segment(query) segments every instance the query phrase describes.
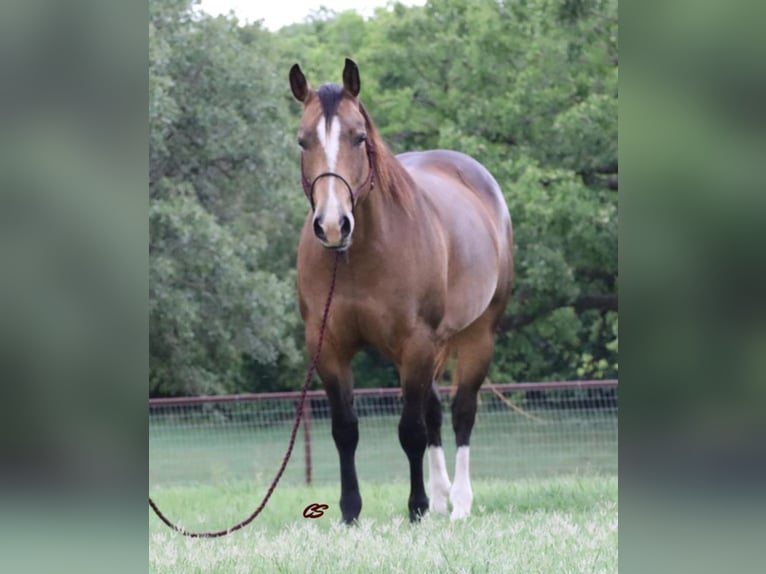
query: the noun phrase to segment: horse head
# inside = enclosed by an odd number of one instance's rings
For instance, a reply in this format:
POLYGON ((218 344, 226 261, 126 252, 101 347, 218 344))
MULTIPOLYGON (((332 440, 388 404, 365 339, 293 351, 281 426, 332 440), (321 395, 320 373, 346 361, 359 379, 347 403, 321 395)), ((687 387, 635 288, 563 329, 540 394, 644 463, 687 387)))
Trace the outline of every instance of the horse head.
POLYGON ((355 225, 354 210, 358 202, 375 184, 374 154, 375 149, 369 138, 367 118, 359 102, 360 81, 358 68, 352 60, 346 59, 343 74, 343 86, 335 84, 323 84, 316 91, 311 87, 297 64, 291 68, 289 76, 292 93, 305 106, 298 131, 298 143, 301 149, 301 168, 304 191, 312 206, 314 234, 325 248, 345 251, 351 244, 355 225))

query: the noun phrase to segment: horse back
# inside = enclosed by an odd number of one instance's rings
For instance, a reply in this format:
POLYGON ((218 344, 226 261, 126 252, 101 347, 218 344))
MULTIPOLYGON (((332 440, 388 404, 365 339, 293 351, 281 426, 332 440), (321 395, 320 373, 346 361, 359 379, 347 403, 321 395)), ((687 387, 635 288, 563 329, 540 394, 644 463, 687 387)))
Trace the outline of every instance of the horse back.
POLYGON ((483 206, 487 211, 489 218, 495 227, 500 249, 506 252, 512 252, 512 225, 508 208, 498 183, 485 167, 475 159, 465 154, 449 150, 432 150, 420 152, 407 152, 395 156, 419 185, 419 192, 425 195, 431 204, 441 209, 443 217, 450 219, 450 211, 455 212, 454 194, 472 194, 483 206))

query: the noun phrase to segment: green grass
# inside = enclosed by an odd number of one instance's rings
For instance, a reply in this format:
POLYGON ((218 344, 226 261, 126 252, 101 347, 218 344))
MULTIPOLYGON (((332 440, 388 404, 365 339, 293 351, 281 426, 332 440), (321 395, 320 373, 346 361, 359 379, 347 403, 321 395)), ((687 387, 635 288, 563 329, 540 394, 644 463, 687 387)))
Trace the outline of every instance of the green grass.
MULTIPOLYGON (((347 573, 379 572, 498 573, 611 573, 617 571, 617 480, 615 476, 562 476, 541 480, 474 480, 474 514, 464 521, 451 522, 448 517, 427 515, 420 524, 411 525, 407 519, 406 502, 409 487, 404 483, 361 483, 364 505, 359 525, 351 528, 339 524, 338 484, 311 487, 279 486, 263 513, 246 528, 221 539, 189 539, 173 533, 151 514, 150 519, 150 568, 156 573, 347 573), (312 521, 302 517, 303 507, 314 501, 331 505, 324 517, 312 521)), ((191 530, 223 529, 247 516, 265 493, 265 485, 241 482, 224 485, 152 487, 152 496, 169 517, 191 530)))

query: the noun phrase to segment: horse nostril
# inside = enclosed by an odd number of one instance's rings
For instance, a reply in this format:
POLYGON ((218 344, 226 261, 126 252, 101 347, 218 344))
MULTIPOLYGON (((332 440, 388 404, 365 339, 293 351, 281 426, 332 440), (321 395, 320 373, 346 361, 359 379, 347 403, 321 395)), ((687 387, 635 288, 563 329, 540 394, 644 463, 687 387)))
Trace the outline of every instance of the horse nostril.
POLYGON ((351 223, 348 217, 342 215, 341 222, 341 234, 343 239, 347 238, 351 232, 351 223))
POLYGON ((313 222, 313 227, 315 235, 322 241, 326 241, 327 238, 319 220, 319 218, 315 218, 313 222))

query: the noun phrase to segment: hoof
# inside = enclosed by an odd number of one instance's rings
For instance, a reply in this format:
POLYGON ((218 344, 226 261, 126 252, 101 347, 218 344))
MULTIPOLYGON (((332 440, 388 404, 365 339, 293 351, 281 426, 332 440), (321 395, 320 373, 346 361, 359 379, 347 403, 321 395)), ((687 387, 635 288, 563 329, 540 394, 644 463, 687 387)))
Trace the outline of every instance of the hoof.
POLYGON ((422 518, 427 512, 429 507, 429 501, 427 497, 417 501, 410 501, 409 505, 409 512, 410 522, 414 523, 419 522, 422 518))
POLYGON ((448 498, 450 490, 450 485, 448 482, 445 484, 434 481, 429 484, 431 497, 430 495, 429 511, 433 513, 445 515, 449 514, 448 507, 448 498))
POLYGON ((464 483, 453 486, 450 495, 450 502, 451 500, 453 510, 450 516, 451 520, 458 520, 466 518, 470 515, 473 497, 470 485, 464 483))
POLYGON ((342 519, 345 524, 352 524, 356 523, 362 508, 362 500, 360 494, 357 492, 352 492, 341 496, 340 505, 342 515, 342 519))

